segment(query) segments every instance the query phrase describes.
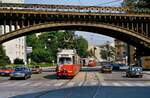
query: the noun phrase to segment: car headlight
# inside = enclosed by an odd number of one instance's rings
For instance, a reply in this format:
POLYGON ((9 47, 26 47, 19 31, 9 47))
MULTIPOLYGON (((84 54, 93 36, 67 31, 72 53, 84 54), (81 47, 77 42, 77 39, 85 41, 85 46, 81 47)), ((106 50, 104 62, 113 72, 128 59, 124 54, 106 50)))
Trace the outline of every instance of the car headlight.
POLYGON ((140 69, 136 69, 139 71, 140 71, 140 69))
POLYGON ((132 72, 133 71, 136 69, 132 68, 132 72))

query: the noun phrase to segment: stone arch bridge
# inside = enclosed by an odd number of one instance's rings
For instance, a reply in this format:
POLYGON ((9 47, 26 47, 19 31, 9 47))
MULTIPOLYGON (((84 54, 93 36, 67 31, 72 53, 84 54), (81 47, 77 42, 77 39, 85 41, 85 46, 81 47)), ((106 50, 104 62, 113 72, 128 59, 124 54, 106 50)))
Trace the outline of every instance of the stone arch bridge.
POLYGON ((123 41, 136 47, 141 53, 141 55, 150 55, 150 14, 149 10, 134 10, 134 11, 128 8, 124 7, 102 7, 86 6, 82 6, 60 5, 51 5, 29 4, 10 4, 2 3, 4 4, 0 4, 0 24, 4 31, 0 36, 0 43, 3 43, 12 39, 23 36, 29 34, 41 32, 45 31, 60 30, 73 30, 88 31, 92 32, 109 36, 123 41), (9 32, 7 34, 6 31, 6 26, 10 27, 9 28, 9 32))

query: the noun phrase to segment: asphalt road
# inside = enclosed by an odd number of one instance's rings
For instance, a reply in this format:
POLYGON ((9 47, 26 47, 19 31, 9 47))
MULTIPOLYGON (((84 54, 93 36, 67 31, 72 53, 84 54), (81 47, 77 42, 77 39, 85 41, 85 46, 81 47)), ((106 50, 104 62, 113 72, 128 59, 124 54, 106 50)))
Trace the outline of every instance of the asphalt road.
POLYGON ((110 73, 112 74, 106 73, 100 73, 100 67, 92 68, 87 68, 87 67, 82 69, 82 71, 77 74, 73 79, 56 79, 54 69, 45 69, 45 71, 41 74, 33 74, 31 79, 25 80, 9 80, 9 77, 0 77, 0 98, 150 98, 150 75, 145 73, 143 78, 126 78, 125 76, 125 72, 121 71, 117 72, 110 73))

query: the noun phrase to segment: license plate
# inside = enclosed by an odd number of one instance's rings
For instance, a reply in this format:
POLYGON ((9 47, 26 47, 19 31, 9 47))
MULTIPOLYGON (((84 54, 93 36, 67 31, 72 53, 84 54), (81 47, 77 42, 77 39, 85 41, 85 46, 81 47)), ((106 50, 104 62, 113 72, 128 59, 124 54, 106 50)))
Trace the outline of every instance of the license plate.
POLYGON ((136 73, 136 75, 139 75, 139 73, 136 73))

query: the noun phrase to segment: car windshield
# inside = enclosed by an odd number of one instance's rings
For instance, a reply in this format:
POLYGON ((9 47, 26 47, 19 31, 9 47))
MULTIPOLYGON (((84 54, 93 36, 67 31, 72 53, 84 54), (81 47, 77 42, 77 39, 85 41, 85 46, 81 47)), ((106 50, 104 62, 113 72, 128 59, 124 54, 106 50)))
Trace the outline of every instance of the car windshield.
POLYGON ((111 67, 111 64, 104 64, 106 65, 102 65, 105 67, 111 67))
POLYGON ((14 71, 21 71, 25 69, 24 67, 19 67, 14 69, 16 70, 14 71))
POLYGON ((59 64, 72 64, 71 59, 72 58, 62 57, 64 58, 59 58, 59 64))

